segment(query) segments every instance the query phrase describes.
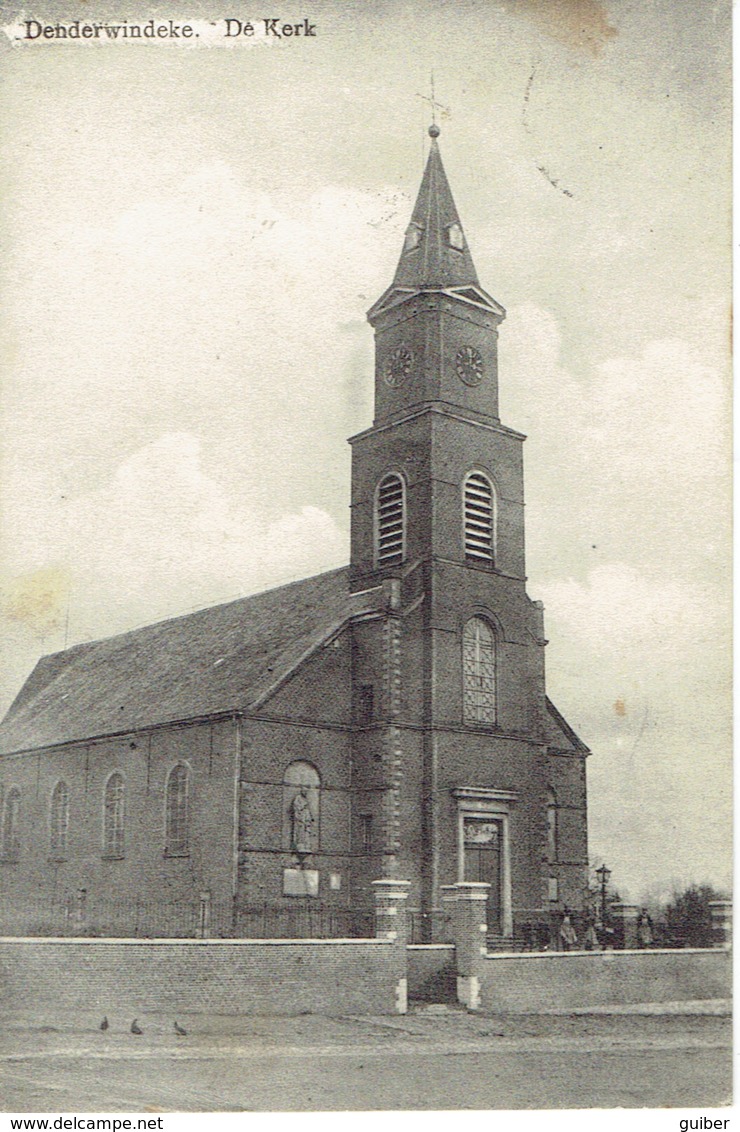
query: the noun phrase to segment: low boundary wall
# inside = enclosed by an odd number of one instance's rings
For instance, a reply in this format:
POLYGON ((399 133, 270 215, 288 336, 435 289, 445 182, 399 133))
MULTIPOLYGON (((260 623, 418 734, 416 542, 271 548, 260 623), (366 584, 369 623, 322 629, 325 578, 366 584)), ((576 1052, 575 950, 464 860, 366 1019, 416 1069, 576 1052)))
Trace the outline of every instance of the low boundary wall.
POLYGON ((180 1017, 191 1013, 287 1015, 304 1013, 337 1014, 391 1014, 405 1011, 405 957, 403 946, 395 939, 248 940, 17 938, 0 938, 0 1015, 6 1019, 21 1016, 48 1020, 50 1024, 66 1016, 98 1018, 115 1011, 135 1016, 166 1011, 180 1017))
POLYGON ((0 1018, 31 1018, 55 1025, 70 1019, 87 1024, 115 1012, 133 1016, 152 1014, 292 1015, 299 1014, 406 1014, 409 985, 413 996, 432 1001, 457 1001, 471 1010, 522 1013, 616 1005, 730 998, 731 991, 730 950, 633 951, 516 953, 486 952, 486 884, 466 881, 442 888, 454 933, 455 945, 409 945, 405 907, 409 882, 386 878, 374 881, 377 939, 226 939, 0 938, 0 1018))
POLYGON ((549 1010, 586 1008, 592 1006, 638 1003, 650 1003, 730 998, 732 983, 732 967, 730 951, 687 949, 678 951, 640 950, 634 951, 498 954, 482 955, 477 967, 479 1007, 486 1012, 535 1013, 549 1010))

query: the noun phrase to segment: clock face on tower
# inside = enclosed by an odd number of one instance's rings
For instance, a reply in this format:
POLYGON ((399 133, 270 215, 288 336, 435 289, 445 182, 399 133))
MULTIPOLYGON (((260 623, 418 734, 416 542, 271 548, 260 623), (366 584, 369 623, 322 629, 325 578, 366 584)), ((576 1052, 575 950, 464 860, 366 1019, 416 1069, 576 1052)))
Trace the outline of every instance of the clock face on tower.
POLYGON ((468 385, 473 386, 480 384, 483 377, 483 361, 481 353, 473 346, 467 345, 460 348, 457 352, 455 364, 457 373, 461 380, 468 385))
POLYGON ((411 371, 413 357, 410 349, 404 345, 400 345, 391 352, 387 359, 384 371, 384 380, 391 387, 399 387, 408 377, 411 371))

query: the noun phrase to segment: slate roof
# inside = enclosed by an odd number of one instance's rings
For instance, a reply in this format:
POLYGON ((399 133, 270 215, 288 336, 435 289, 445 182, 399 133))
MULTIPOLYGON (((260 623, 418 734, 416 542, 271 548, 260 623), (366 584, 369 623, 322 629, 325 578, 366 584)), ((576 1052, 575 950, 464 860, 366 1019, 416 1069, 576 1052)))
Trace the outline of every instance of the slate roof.
MULTIPOLYGON (((150 726, 226 713, 259 704, 300 662, 351 617, 374 607, 378 595, 349 593, 347 566, 268 591, 98 641, 81 644, 40 659, 0 725, 0 754, 40 749, 62 743, 139 730, 150 726)), ((547 743, 557 750, 589 751, 547 698, 547 743)))
POLYGON ((114 637, 78 645, 40 660, 0 725, 0 753, 41 748, 68 741, 137 730, 148 726, 231 711, 254 704, 285 677, 306 654, 367 603, 368 598, 348 593, 348 568, 344 567, 246 598, 140 628, 114 637))
POLYGON ((412 215, 410 227, 418 229, 418 244, 413 250, 402 253, 393 282, 394 286, 418 289, 426 287, 446 287, 478 283, 477 275, 442 162, 437 141, 433 136, 422 181, 412 215), (453 225, 457 226, 462 246, 458 249, 450 245, 448 230, 453 225))

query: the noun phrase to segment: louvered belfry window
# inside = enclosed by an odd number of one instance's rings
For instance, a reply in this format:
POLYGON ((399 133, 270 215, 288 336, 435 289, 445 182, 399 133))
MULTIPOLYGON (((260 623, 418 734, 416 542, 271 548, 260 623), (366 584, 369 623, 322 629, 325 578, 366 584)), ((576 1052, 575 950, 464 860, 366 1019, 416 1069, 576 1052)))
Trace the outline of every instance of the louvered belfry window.
POLYGON ((476 471, 467 476, 464 485, 464 546, 466 559, 483 564, 493 564, 494 556, 495 501, 492 484, 484 474, 476 471))
POLYGON ((398 474, 389 474, 382 479, 377 489, 376 508, 376 562, 378 566, 386 566, 400 563, 404 560, 405 526, 405 487, 403 479, 398 474))
POLYGON ((466 623, 463 634, 463 679, 464 721, 469 724, 492 724, 496 722, 496 665, 495 642, 493 631, 487 622, 481 618, 475 616, 466 623))

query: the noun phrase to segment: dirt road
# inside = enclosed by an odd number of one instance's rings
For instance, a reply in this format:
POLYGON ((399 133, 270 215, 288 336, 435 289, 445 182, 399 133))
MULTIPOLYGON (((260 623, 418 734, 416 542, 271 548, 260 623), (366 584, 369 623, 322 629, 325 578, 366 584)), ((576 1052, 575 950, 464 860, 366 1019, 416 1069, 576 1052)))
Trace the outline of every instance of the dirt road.
POLYGON ((142 1036, 128 1033, 129 1019, 111 1017, 111 1030, 101 1034, 96 1028, 11 1028, 0 1035, 0 1108, 13 1112, 262 1111, 376 1109, 515 1109, 605 1107, 717 1106, 729 1102, 731 1084, 730 1019, 722 1016, 526 1016, 486 1017, 457 1012, 411 1015, 401 1018, 183 1019, 188 1036, 176 1037, 171 1018, 141 1018, 142 1036))

